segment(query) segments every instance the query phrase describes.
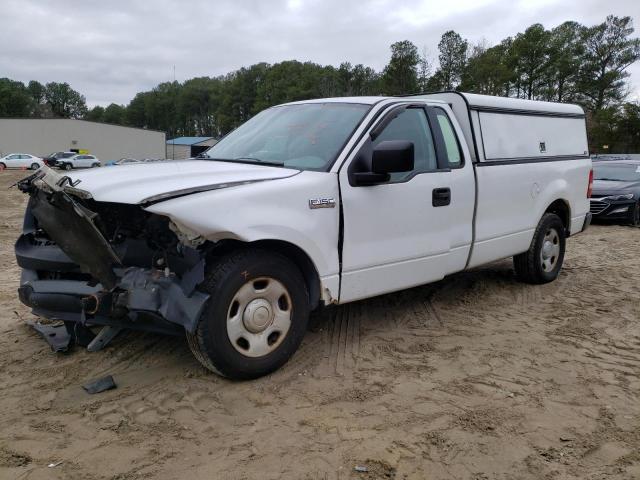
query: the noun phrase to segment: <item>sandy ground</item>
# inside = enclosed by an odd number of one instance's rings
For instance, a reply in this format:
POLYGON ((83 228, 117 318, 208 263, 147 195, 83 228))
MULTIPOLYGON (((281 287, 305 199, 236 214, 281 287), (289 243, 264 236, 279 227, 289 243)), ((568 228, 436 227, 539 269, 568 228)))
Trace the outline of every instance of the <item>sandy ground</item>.
POLYGON ((5 189, 20 173, 0 173, 0 439, 0 478, 34 479, 217 479, 370 479, 374 478, 459 479, 640 479, 640 335, 638 289, 640 278, 640 230, 621 226, 597 226, 569 242, 565 268, 557 282, 539 287, 515 282, 510 261, 502 261, 434 284, 349 305, 316 316, 301 349, 281 371, 257 381, 236 383, 206 373, 192 357, 184 339, 132 333, 119 337, 107 350, 91 354, 79 348, 68 354, 55 354, 24 322, 32 316, 15 297, 19 274, 13 255, 13 242, 19 230, 25 199, 16 189, 5 189), (91 397, 80 388, 82 382, 112 373, 119 388, 91 397), (354 466, 366 467, 368 472, 355 472, 354 466))

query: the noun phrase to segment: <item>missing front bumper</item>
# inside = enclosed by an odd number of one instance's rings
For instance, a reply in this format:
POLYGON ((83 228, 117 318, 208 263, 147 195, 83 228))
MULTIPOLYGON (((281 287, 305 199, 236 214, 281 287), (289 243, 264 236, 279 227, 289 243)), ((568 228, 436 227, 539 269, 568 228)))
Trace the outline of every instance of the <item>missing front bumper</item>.
POLYGON ((33 216, 39 226, 55 243, 41 247, 30 243, 28 236, 33 234, 35 226, 27 228, 16 244, 16 256, 24 270, 18 294, 21 301, 32 308, 34 313, 49 318, 92 325, 105 325, 144 330, 173 330, 176 325, 193 333, 209 296, 195 289, 204 278, 204 254, 190 247, 183 247, 179 275, 171 271, 165 261, 163 269, 125 265, 99 227, 101 218, 71 194, 69 177, 62 177, 45 168, 19 183, 19 188, 31 196, 26 218, 33 216))
POLYGON ((38 280, 36 272, 23 271, 23 281, 18 291, 21 302, 33 309, 34 313, 47 318, 91 325, 107 325, 162 333, 193 332, 210 296, 196 290, 187 295, 182 288, 179 280, 174 276, 166 277, 157 271, 134 267, 118 272, 116 287, 112 291, 104 290, 100 284, 91 287, 87 282, 68 280, 38 280))

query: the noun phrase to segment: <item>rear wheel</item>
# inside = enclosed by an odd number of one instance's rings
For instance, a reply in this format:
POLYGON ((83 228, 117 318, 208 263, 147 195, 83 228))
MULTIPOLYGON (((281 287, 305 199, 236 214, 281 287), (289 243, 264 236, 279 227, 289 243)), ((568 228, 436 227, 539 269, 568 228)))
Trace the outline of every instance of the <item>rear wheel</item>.
POLYGON ((31 170, 37 170, 39 167, 40 166, 36 163, 32 163, 30 167, 31 170))
POLYGON ((204 367, 223 376, 235 379, 247 379, 260 377, 277 369, 287 361, 299 346, 306 331, 309 314, 309 299, 305 282, 300 270, 287 258, 279 254, 257 249, 233 252, 216 262, 201 288, 210 295, 210 299, 193 334, 187 332, 187 339, 192 352, 204 367))
POLYGON ((633 207, 630 212, 629 219, 629 224, 633 226, 640 226, 640 201, 633 206, 633 207))
POLYGON ((531 245, 528 251, 513 257, 515 273, 518 278, 526 283, 539 284, 547 283, 556 279, 562 267, 565 251, 566 238, 564 225, 558 215, 551 213, 545 213, 540 221, 535 231, 531 245))

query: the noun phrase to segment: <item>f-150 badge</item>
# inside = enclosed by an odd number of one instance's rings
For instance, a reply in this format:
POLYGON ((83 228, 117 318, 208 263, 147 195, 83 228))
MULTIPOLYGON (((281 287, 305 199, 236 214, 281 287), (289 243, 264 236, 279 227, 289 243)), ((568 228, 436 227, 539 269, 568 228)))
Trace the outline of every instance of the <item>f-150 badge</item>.
POLYGON ((335 208, 336 203, 334 198, 315 198, 313 199, 309 199, 309 209, 328 208, 335 208))

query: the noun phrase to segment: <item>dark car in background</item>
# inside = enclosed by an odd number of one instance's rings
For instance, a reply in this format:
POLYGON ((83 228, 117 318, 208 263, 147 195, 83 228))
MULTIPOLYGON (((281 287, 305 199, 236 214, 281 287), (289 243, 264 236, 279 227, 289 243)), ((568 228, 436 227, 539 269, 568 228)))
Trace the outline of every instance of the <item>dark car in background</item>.
POLYGON ((590 208, 594 220, 613 221, 628 223, 636 226, 640 225, 640 160, 627 160, 623 161, 593 162, 594 180, 590 208))
POLYGON ((57 166, 58 162, 61 160, 73 157, 78 154, 75 152, 68 151, 66 152, 54 152, 42 158, 44 162, 48 167, 53 167, 57 166))

